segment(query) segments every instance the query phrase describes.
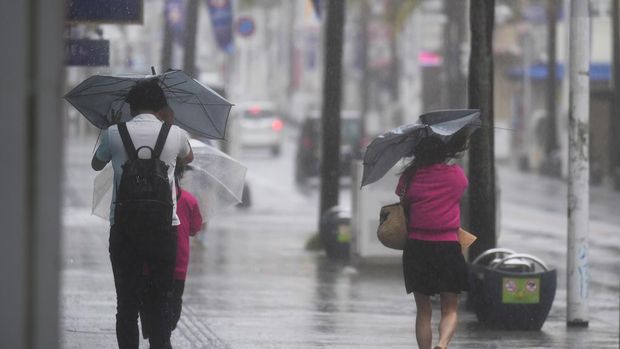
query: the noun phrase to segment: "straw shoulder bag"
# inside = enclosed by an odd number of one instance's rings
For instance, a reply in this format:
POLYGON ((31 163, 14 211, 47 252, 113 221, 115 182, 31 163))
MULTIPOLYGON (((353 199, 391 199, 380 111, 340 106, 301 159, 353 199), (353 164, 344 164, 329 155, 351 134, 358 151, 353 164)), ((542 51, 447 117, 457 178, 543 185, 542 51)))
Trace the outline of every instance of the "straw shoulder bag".
POLYGON ((383 206, 380 211, 380 222, 377 231, 377 236, 380 242, 386 247, 399 250, 403 250, 407 239, 407 220, 403 206, 400 202, 383 206))
POLYGON ((410 178, 401 189, 399 193, 400 201, 392 204, 383 206, 380 210, 379 225, 377 229, 377 236, 380 242, 386 247, 398 250, 402 250, 404 249, 407 238, 408 205, 406 205, 405 196, 409 186, 410 178))

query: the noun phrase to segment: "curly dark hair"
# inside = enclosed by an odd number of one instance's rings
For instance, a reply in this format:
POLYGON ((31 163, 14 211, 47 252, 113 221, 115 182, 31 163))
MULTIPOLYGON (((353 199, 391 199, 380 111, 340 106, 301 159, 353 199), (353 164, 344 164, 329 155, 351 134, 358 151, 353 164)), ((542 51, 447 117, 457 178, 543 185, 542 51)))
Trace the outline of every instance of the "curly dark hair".
POLYGON ((131 114, 135 115, 138 113, 148 111, 157 112, 168 106, 167 100, 163 90, 160 86, 157 78, 150 78, 148 79, 140 80, 130 90, 125 100, 129 105, 131 114))

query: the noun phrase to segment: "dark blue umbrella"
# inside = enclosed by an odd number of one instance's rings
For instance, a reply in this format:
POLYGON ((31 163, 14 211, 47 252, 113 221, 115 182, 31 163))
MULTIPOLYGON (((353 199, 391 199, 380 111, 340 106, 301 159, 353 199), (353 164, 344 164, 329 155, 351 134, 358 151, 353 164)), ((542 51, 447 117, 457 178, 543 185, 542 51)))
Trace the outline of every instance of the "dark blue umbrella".
POLYGON ((63 97, 71 104, 96 127, 104 129, 119 121, 123 122, 131 119, 128 105, 125 101, 128 92, 137 82, 146 78, 157 78, 165 94, 169 105, 175 113, 174 123, 191 133, 212 139, 224 139, 227 121, 232 104, 213 90, 190 77, 181 70, 171 70, 163 74, 150 76, 139 75, 116 76, 96 75, 89 77, 63 97), (111 120, 113 112, 120 111, 120 120, 111 120))
POLYGON ((460 131, 470 134, 480 126, 480 111, 476 109, 461 109, 457 110, 443 110, 426 113, 420 116, 418 122, 401 126, 385 133, 375 138, 366 149, 363 164, 363 176, 361 186, 375 182, 381 178, 402 158, 409 156, 422 139, 433 136, 447 143, 460 131))

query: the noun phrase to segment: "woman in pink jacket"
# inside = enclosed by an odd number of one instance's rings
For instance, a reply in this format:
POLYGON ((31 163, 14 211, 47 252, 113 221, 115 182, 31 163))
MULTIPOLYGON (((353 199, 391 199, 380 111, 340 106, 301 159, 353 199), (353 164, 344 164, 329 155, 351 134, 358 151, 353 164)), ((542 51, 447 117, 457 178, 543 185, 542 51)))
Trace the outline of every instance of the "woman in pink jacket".
POLYGON ((457 136, 447 144, 434 137, 424 138, 413 151, 414 159, 401 175, 396 191, 407 209, 408 217, 408 237, 403 254, 403 268, 406 291, 414 294, 417 309, 415 330, 417 342, 420 349, 430 349, 432 345, 431 308, 431 295, 440 294, 441 310, 441 319, 439 325, 439 340, 436 348, 442 349, 446 348, 456 329, 458 296, 460 292, 468 289, 467 276, 467 266, 461 251, 457 236, 460 225, 460 200, 468 184, 464 171, 457 165, 451 165, 446 163, 466 148, 466 140, 457 136))

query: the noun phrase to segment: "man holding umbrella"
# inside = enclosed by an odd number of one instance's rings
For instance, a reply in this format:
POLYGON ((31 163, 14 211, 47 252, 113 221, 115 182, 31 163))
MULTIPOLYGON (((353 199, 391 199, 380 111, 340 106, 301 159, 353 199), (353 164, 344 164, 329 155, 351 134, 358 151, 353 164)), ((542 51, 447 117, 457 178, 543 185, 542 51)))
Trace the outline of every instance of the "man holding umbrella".
POLYGON ((175 199, 174 173, 176 164, 187 164, 193 160, 193 155, 186 133, 176 126, 158 121, 166 118, 165 113, 170 112, 165 94, 156 78, 140 80, 127 93, 125 101, 129 106, 132 119, 128 122, 110 126, 102 134, 102 140, 93 157, 91 165, 95 171, 102 170, 111 160, 114 172, 114 187, 110 213, 110 227, 109 249, 117 296, 116 332, 119 348, 139 348, 139 341, 137 317, 139 309, 141 279, 144 263, 148 266, 153 287, 154 303, 151 335, 149 339, 151 348, 171 348, 170 338, 171 334, 168 299, 173 282, 177 243, 176 226, 180 223, 176 214, 175 199))

